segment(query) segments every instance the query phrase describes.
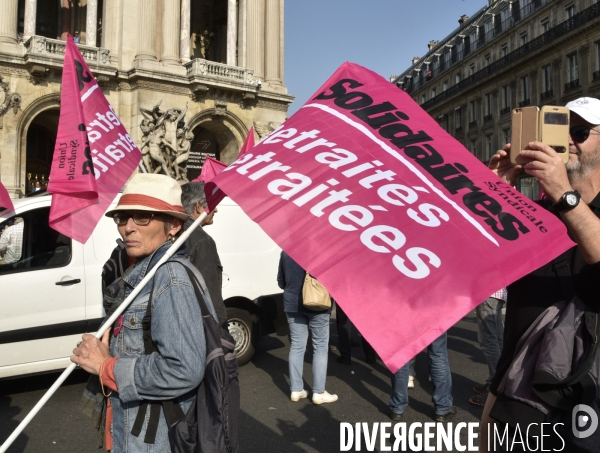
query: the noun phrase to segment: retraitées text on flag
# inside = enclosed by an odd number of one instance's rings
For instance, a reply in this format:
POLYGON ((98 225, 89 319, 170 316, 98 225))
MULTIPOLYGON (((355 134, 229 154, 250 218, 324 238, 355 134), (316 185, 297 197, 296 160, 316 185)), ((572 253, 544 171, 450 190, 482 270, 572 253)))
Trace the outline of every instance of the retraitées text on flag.
POLYGON ((373 72, 355 64, 345 62, 297 113, 211 181, 231 197, 269 236, 299 264, 322 282, 393 373, 495 291, 546 263, 573 245, 560 221, 500 179, 451 136, 406 93, 373 72))

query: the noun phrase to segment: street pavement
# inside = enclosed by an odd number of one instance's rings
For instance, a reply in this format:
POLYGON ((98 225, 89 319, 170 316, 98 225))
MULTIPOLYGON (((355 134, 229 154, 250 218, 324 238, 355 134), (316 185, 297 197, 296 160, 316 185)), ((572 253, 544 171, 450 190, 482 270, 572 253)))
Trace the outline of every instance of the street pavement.
MULTIPOLYGON (((246 453, 279 452, 340 452, 340 423, 377 422, 390 422, 387 405, 391 391, 390 373, 380 361, 373 365, 365 364, 363 350, 356 345, 352 351, 354 355, 351 367, 336 363, 337 355, 335 321, 332 317, 327 390, 340 396, 338 402, 317 406, 310 403, 311 364, 312 352, 309 345, 305 358, 304 376, 309 398, 295 403, 290 402, 287 357, 289 349, 288 332, 263 337, 259 340, 256 354, 250 363, 240 368, 241 403, 240 426, 241 451, 246 453)), ((77 369, 34 419, 8 451, 12 453, 43 453, 47 452, 74 453, 97 453, 97 435, 88 418, 78 411, 87 376, 85 372, 77 369)), ((468 400, 474 384, 486 380, 487 367, 477 341, 476 317, 471 313, 449 330, 448 339, 449 358, 452 374, 454 403, 459 409, 454 422, 478 422, 482 408, 469 404, 468 400)), ((0 381, 0 444, 4 441, 59 375, 54 373, 9 380, 0 381)), ((427 353, 420 353, 416 360, 415 388, 409 390, 410 402, 405 414, 405 422, 433 422, 434 411, 431 401, 432 386, 428 378, 427 353)), ((363 438, 360 450, 354 444, 351 451, 368 451, 363 438)), ((466 429, 462 429, 461 438, 466 445, 466 429)), ((379 437, 374 451, 380 451, 379 437)), ((354 339, 358 343, 359 337, 354 333, 354 339)))

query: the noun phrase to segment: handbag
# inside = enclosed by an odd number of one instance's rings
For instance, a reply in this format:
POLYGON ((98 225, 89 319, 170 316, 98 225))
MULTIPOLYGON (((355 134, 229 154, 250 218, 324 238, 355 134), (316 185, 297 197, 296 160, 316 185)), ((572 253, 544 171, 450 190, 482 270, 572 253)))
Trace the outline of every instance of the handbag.
POLYGON ((331 299, 329 293, 321 283, 307 272, 305 278, 302 290, 303 302, 304 307, 314 311, 323 311, 331 308, 331 299))

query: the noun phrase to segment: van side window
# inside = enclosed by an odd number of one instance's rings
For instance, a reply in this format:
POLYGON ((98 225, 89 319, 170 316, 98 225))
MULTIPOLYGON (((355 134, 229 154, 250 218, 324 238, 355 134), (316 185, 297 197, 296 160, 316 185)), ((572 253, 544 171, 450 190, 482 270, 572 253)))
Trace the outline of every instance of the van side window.
POLYGON ((67 265, 71 259, 71 239, 49 227, 49 207, 30 211, 11 218, 0 224, 0 274, 29 271, 55 267, 61 267, 67 265))

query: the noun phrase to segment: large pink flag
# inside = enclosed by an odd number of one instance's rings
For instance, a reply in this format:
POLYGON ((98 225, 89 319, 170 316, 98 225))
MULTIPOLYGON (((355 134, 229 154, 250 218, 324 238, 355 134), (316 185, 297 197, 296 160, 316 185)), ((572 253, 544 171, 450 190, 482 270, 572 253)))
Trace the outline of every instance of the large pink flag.
MULTIPOLYGON (((227 165, 215 159, 208 157, 204 164, 200 175, 196 180, 205 182, 205 193, 207 201, 207 207, 206 211, 209 213, 221 202, 226 195, 218 186, 211 182, 214 178, 225 169, 227 165)), ((255 146, 254 135, 254 128, 252 127, 249 132, 239 153, 238 158, 239 159, 255 146)))
POLYGON ((0 183, 0 208, 11 210, 14 210, 14 206, 12 201, 6 189, 2 183, 0 183))
POLYGON ((141 153, 106 99, 77 47, 69 35, 66 47, 62 81, 60 120, 48 187, 48 192, 53 194, 50 216, 50 225, 58 231, 82 243, 86 242, 99 220, 141 160, 141 153))
POLYGON ((300 265, 318 278, 327 288, 393 372, 399 368, 492 293, 546 263, 573 245, 560 221, 496 177, 406 94, 378 75, 355 64, 345 63, 294 116, 212 180, 233 199, 300 265))

